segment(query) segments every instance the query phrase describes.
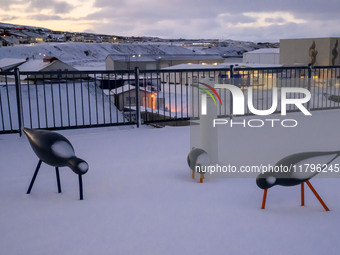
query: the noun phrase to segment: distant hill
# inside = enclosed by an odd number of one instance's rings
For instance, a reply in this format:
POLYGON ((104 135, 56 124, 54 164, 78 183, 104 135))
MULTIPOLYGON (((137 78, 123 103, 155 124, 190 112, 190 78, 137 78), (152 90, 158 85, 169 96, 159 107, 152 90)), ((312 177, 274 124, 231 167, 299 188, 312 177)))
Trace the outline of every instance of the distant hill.
POLYGON ((195 54, 189 49, 184 47, 167 45, 154 45, 132 44, 121 44, 99 43, 77 43, 68 42, 64 43, 43 43, 32 45, 22 45, 7 47, 0 47, 0 58, 21 58, 42 59, 46 56, 53 56, 67 63, 72 63, 96 61, 97 62, 104 61, 108 54, 127 55, 138 54, 159 55, 159 56, 171 54, 195 54))
POLYGON ((52 31, 52 30, 41 27, 30 26, 24 25, 13 24, 5 23, 1 23, 0 21, 0 28, 4 29, 9 28, 19 28, 21 27, 34 30, 51 31, 52 31))
POLYGON ((0 29, 16 36, 21 33, 14 31, 22 30, 26 30, 26 37, 32 35, 42 35, 47 38, 52 34, 57 33, 65 37, 62 39, 67 42, 49 42, 30 44, 17 44, 13 46, 0 47, 0 58, 20 58, 41 59, 45 56, 54 56, 65 62, 72 64, 95 61, 100 62, 104 60, 108 54, 122 54, 126 55, 133 54, 163 55, 176 54, 217 54, 225 58, 230 57, 241 57, 244 52, 251 51, 256 49, 272 47, 279 47, 278 43, 257 43, 246 41, 223 40, 213 39, 165 39, 154 37, 123 37, 90 33, 73 33, 65 31, 54 31, 41 27, 28 26, 4 23, 0 23, 0 29), (76 42, 72 42, 67 40, 74 40, 74 36, 82 38, 91 38, 92 43, 76 42), (116 39, 118 43, 103 43, 104 36, 116 39), (33 32, 27 32, 28 30, 33 32))

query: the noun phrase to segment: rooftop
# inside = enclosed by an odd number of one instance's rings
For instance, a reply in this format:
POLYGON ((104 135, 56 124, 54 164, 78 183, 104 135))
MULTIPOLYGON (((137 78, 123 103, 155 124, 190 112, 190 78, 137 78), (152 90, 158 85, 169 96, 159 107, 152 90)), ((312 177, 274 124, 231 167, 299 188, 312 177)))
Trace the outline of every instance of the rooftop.
POLYGON ((139 55, 141 56, 135 55, 129 55, 113 54, 109 54, 108 57, 110 57, 114 60, 119 61, 132 61, 130 62, 139 61, 147 61, 168 60, 198 60, 202 59, 211 60, 217 59, 220 60, 224 59, 219 55, 217 54, 197 54, 191 53, 193 54, 176 54, 150 55, 139 55))
POLYGON ((217 69, 230 68, 231 64, 232 65, 235 67, 247 67, 251 68, 266 67, 279 67, 283 65, 277 64, 259 64, 241 63, 237 62, 235 63, 221 63, 216 65, 202 64, 181 64, 163 68, 161 69, 166 70, 177 70, 181 69, 185 70, 196 69, 217 69))
POLYGON ((30 60, 23 64, 19 66, 20 71, 40 71, 48 66, 53 63, 47 62, 45 62, 41 59, 37 60, 30 60))
POLYGON ((0 59, 0 68, 8 67, 9 66, 16 65, 22 63, 26 61, 26 59, 14 58, 4 58, 0 59))
MULTIPOLYGON (((117 88, 114 88, 110 90, 106 89, 102 91, 107 95, 112 95, 124 93, 133 90, 135 90, 135 86, 134 85, 126 84, 122 86, 117 88)), ((150 93, 152 92, 143 87, 140 87, 139 90, 142 91, 150 92, 150 93)))
POLYGON ((163 68, 161 69, 168 70, 174 70, 181 69, 185 70, 192 69, 207 69, 220 68, 224 68, 217 65, 211 65, 193 64, 178 64, 180 65, 176 65, 168 67, 163 68))
POLYGON ((267 54, 265 53, 269 54, 274 53, 278 54, 280 53, 280 49, 278 48, 261 48, 263 49, 259 49, 247 52, 244 54, 267 54))

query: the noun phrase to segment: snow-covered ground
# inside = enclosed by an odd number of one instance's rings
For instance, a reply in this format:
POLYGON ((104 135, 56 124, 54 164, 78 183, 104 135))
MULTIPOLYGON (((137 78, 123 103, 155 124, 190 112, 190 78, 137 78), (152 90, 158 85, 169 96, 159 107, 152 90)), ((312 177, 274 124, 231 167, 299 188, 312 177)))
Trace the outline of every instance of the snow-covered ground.
MULTIPOLYGON (((340 224, 340 179, 314 178, 311 182, 332 211, 326 213, 311 192, 306 188, 306 207, 299 206, 300 186, 286 188, 278 186, 269 190, 266 210, 261 210, 262 191, 257 187, 253 178, 213 178, 208 175, 203 184, 191 179, 191 173, 185 160, 190 147, 190 127, 170 127, 154 129, 145 126, 141 128, 104 128, 60 131, 73 143, 77 155, 85 159, 90 165, 90 170, 84 177, 84 200, 79 202, 77 176, 67 168, 60 168, 63 193, 58 195, 55 174, 53 168, 43 164, 31 194, 25 194, 38 160, 32 151, 26 138, 15 135, 0 135, 0 142, 0 243, 0 254, 64 254, 104 254, 163 254, 338 254, 340 244, 338 240, 340 224)), ((299 119, 299 129, 272 128, 227 130, 219 133, 226 136, 220 139, 224 146, 224 155, 233 163, 251 164, 264 160, 274 163, 283 156, 302 151, 325 150, 339 150, 339 139, 338 132, 340 110, 313 112, 313 117, 305 117, 295 113, 286 117, 299 119)))

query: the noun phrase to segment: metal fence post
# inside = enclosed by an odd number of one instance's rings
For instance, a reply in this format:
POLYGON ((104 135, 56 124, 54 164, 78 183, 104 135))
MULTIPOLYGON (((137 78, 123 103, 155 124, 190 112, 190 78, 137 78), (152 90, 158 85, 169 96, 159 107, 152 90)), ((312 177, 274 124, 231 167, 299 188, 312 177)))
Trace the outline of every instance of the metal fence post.
MULTIPOLYGON (((312 92, 311 91, 311 86, 312 70, 312 65, 309 65, 308 68, 308 91, 312 92)), ((307 109, 310 110, 310 99, 307 103, 307 109)))
POLYGON ((21 137, 22 135, 23 126, 22 117, 22 96, 21 91, 20 76, 20 72, 18 68, 16 68, 14 69, 15 83, 16 93, 17 107, 18 121, 19 129, 19 133, 21 137))
POLYGON ((137 67, 135 67, 135 82, 136 104, 136 120, 137 128, 139 128, 141 124, 140 104, 140 95, 139 78, 139 68, 137 67))
MULTIPOLYGON (((229 92, 230 94, 230 119, 234 118, 233 117, 233 97, 231 92, 229 92)), ((233 86, 234 84, 234 65, 230 65, 230 79, 233 86)))

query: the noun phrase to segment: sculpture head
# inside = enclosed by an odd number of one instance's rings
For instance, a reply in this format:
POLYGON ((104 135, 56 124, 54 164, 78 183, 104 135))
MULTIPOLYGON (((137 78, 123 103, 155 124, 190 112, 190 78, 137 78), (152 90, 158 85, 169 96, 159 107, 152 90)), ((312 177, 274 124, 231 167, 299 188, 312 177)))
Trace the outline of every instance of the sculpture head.
POLYGON ((67 166, 70 167, 73 172, 79 175, 83 175, 84 174, 88 171, 89 167, 88 163, 85 161, 81 159, 76 157, 69 158, 67 166))

